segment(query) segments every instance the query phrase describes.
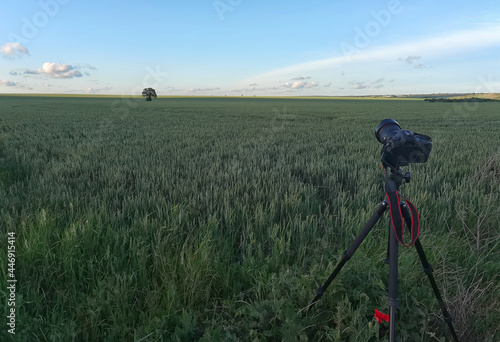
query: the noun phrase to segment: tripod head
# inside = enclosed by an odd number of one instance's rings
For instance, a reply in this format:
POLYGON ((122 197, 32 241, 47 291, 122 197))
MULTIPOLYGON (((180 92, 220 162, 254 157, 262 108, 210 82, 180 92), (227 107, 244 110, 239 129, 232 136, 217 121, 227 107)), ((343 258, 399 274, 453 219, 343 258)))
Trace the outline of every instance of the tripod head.
POLYGON ((409 184, 411 176, 409 171, 403 173, 404 171, 402 167, 394 168, 383 165, 383 168, 385 176, 385 193, 393 192, 397 192, 404 181, 409 184))

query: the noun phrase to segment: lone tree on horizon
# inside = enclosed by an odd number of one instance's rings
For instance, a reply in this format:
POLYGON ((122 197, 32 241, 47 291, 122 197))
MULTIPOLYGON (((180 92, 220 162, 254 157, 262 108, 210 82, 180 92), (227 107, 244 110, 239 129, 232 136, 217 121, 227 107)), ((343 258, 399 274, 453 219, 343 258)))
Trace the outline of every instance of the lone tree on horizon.
POLYGON ((146 97, 146 101, 152 101, 152 97, 157 98, 157 95, 154 89, 152 88, 144 88, 142 92, 142 96, 145 97, 146 97))

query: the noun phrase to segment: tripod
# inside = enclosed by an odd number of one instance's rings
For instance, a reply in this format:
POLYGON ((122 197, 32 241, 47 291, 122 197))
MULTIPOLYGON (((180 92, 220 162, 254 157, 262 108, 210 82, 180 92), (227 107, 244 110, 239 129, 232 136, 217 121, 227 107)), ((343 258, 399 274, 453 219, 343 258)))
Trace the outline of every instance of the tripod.
MULTIPOLYGON (((388 199, 378 204, 376 210, 351 244, 342 254, 342 259, 325 283, 319 288, 315 297, 312 302, 308 305, 307 309, 310 309, 324 294, 327 288, 337 275, 345 264, 352 256, 383 214, 389 207, 391 214, 391 220, 394 228, 399 226, 395 223, 398 221, 397 214, 402 215, 406 224, 412 227, 415 222, 419 223, 418 214, 413 205, 405 199, 406 203, 399 200, 399 188, 404 180, 408 183, 410 179, 409 171, 404 174, 401 167, 393 169, 389 172, 389 168, 384 166, 385 180, 385 189, 388 199), (395 211, 395 205, 399 210, 395 211), (407 203, 411 204, 410 208, 407 203)), ((398 293, 398 239, 402 244, 402 231, 399 235, 397 231, 389 226, 388 257, 389 270, 388 301, 390 310, 389 331, 389 342, 395 342, 395 318, 396 310, 399 306, 398 293)), ((454 341, 459 341, 452 323, 452 318, 448 311, 439 291, 433 275, 433 269, 428 261, 418 237, 418 233, 414 237, 412 229, 412 243, 404 246, 415 246, 423 267, 424 272, 428 277, 439 305, 443 314, 444 320, 447 324, 453 337, 454 341)))

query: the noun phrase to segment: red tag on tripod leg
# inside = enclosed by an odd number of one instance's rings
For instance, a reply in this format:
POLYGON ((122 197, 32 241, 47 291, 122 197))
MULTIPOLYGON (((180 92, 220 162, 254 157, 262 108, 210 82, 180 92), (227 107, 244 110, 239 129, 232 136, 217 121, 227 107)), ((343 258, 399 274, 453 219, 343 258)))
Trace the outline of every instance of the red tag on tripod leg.
POLYGON ((375 312, 374 317, 378 323, 387 322, 389 321, 389 315, 383 313, 376 309, 375 308, 375 312))

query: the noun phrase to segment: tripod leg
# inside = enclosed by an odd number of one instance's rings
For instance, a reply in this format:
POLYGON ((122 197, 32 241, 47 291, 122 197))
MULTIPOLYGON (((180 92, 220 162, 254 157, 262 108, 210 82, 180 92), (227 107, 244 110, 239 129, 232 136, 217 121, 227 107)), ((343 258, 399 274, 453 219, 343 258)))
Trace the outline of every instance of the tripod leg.
POLYGON ((389 222, 389 250, 388 254, 389 262, 389 279, 388 300, 390 311, 389 315, 390 319, 389 324, 389 341, 395 341, 395 330, 396 310, 399 306, 398 293, 398 241, 397 241, 394 229, 392 229, 391 222, 389 222))
POLYGON ((329 277, 325 283, 318 289, 315 297, 312 301, 308 306, 307 309, 309 309, 322 297, 325 292, 327 288, 337 275, 345 264, 353 255, 357 249, 369 233, 373 227, 388 207, 388 202, 383 200, 377 207, 375 211, 363 228, 360 231, 358 235, 348 248, 344 251, 342 255, 342 259, 333 272, 329 277))
MULTIPOLYGON (((386 259, 384 260, 385 264, 389 265, 389 259, 390 243, 390 239, 388 239, 387 248, 387 250, 386 259)), ((389 222, 389 231, 391 228, 391 222, 389 222)))
MULTIPOLYGON (((454 341, 458 342, 459 341, 452 323, 452 318, 450 314, 447 309, 446 305, 443 300, 433 276, 433 269, 431 264, 429 264, 419 239, 417 239, 414 244, 422 264, 424 272, 427 275, 443 315, 444 320, 447 324, 449 328, 452 335, 454 341)), ((406 223, 409 227, 411 224, 411 218, 408 207, 403 206, 403 215, 406 223)))
POLYGON ((425 273, 427 275, 432 287, 437 300, 442 311, 444 320, 447 324, 453 337, 454 341, 459 341, 452 323, 452 318, 441 296, 433 275, 433 270, 432 265, 429 264, 419 239, 415 240, 415 246, 417 250, 419 256, 425 273))

